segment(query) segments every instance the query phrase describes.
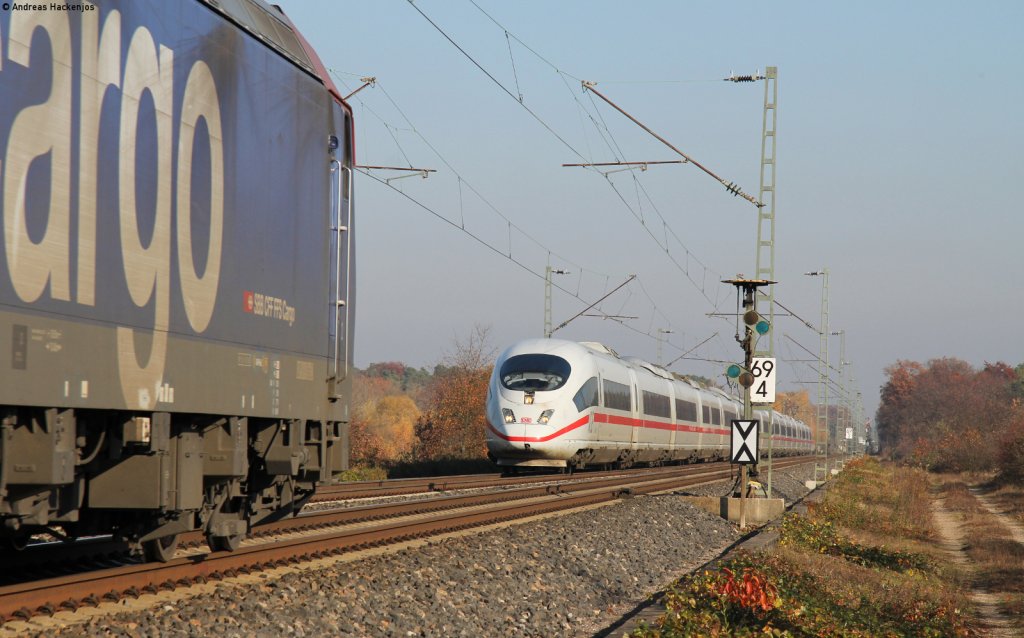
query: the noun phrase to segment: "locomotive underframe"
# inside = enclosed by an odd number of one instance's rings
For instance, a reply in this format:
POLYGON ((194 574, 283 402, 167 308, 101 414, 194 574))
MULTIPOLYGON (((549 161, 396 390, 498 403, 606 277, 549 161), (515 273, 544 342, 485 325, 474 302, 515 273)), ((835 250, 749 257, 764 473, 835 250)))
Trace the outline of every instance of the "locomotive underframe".
POLYGON ((347 423, 247 417, 7 406, 0 410, 0 539, 19 547, 33 534, 48 531, 71 538, 109 533, 159 554, 160 541, 186 531, 203 530, 213 549, 233 549, 252 526, 296 514, 312 495, 316 485, 328 482, 333 474, 345 469, 348 452, 347 423))

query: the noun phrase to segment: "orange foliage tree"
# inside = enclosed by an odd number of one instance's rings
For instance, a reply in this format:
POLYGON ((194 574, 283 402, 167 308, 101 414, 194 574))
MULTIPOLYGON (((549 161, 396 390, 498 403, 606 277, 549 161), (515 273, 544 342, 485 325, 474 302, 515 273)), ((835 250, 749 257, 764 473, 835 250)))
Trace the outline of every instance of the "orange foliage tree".
POLYGON ((449 458, 462 459, 484 458, 486 454, 485 430, 486 426, 485 406, 494 353, 487 345, 487 329, 477 326, 465 341, 455 341, 455 351, 445 358, 445 363, 435 368, 434 380, 427 390, 426 410, 415 425, 416 445, 415 455, 418 459, 433 460, 449 458))
POLYGON ((988 470, 998 467, 1007 449, 1014 449, 1014 424, 1024 418, 1024 411, 1016 394, 1020 377, 1016 370, 1003 363, 986 364, 980 371, 958 358, 933 359, 925 365, 916 362, 900 361, 885 370, 889 378, 881 392, 881 402, 876 418, 882 452, 897 458, 906 459, 930 469, 947 470, 988 470))
POLYGON ((357 373, 353 386, 353 412, 350 424, 350 445, 353 462, 374 465, 406 459, 412 452, 414 437, 414 426, 421 413, 412 399, 401 393, 395 380, 380 376, 369 376, 364 373, 357 373))
POLYGON ((817 441, 817 407, 811 402, 808 390, 789 392, 778 392, 774 406, 776 411, 799 420, 811 428, 813 440, 817 441))

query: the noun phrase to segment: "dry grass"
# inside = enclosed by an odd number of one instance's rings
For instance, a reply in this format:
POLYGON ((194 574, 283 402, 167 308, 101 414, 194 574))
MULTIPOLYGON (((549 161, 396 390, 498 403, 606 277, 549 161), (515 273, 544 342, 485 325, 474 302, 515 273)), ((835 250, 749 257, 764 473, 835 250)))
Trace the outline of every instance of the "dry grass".
POLYGON ((833 557, 782 547, 777 550, 780 557, 794 565, 817 582, 821 589, 830 591, 839 604, 855 609, 864 603, 886 610, 904 609, 909 601, 919 601, 930 607, 968 609, 970 604, 966 594, 957 588, 950 588, 946 579, 939 573, 901 573, 891 572, 874 567, 866 567, 844 560, 837 560, 833 557))
MULTIPOLYGON (((1013 539, 1011 533, 1002 522, 987 510, 971 491, 967 481, 978 480, 973 485, 984 484, 983 477, 963 477, 951 475, 938 476, 936 485, 938 493, 944 498, 945 507, 959 516, 965 535, 964 553, 975 566, 971 584, 976 588, 1001 595, 1003 612, 1020 619, 1024 613, 1024 547, 1013 539)), ((1014 486, 1005 486, 987 495, 999 510, 1009 513, 1012 518, 1018 520, 1024 507, 1022 500, 1024 491, 1014 486)))
MULTIPOLYGON (((778 595, 772 604, 754 609, 721 594, 724 575, 710 571, 685 580, 672 592, 677 603, 662 626, 634 633, 638 636, 740 635, 875 636, 976 636, 988 619, 976 617, 971 590, 984 589, 998 593, 1005 614, 1024 618, 1024 548, 1012 541, 1005 527, 984 508, 968 487, 988 477, 949 475, 934 477, 921 470, 861 459, 830 483, 823 502, 810 508, 807 515, 787 515, 782 524, 780 545, 766 555, 741 555, 730 562, 728 577, 753 569, 759 582, 766 582, 778 595), (969 541, 965 553, 978 569, 969 569, 950 559, 932 511, 932 500, 941 497, 945 508, 958 516, 969 541)), ((999 499, 1019 498, 1020 492, 998 491, 999 499)))
POLYGON ((1011 517, 1020 524, 1024 524, 1024 488, 1018 485, 1015 484, 1011 485, 1004 485, 996 489, 988 494, 989 498, 996 504, 999 509, 1011 517))
POLYGON ((859 468, 855 474, 845 476, 831 487, 825 503, 826 514, 834 523, 852 534, 863 534, 906 542, 914 540, 928 542, 933 540, 937 534, 932 521, 930 506, 928 475, 922 470, 906 467, 894 467, 871 464, 859 468))

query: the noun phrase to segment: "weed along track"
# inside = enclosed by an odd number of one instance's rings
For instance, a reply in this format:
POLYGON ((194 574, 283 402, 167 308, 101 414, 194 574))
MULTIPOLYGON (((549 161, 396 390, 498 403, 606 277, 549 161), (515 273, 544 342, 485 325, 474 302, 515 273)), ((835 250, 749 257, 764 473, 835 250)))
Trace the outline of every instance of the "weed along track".
POLYGON ((631 635, 637 638, 669 635, 678 636, 778 632, 783 635, 916 636, 971 636, 977 627, 969 591, 963 587, 957 567, 935 542, 938 533, 932 523, 928 476, 921 470, 882 464, 872 459, 857 459, 827 484, 822 502, 809 505, 807 515, 787 514, 781 524, 779 546, 754 553, 742 552, 719 565, 683 578, 665 596, 667 612, 657 625, 636 629, 631 635))

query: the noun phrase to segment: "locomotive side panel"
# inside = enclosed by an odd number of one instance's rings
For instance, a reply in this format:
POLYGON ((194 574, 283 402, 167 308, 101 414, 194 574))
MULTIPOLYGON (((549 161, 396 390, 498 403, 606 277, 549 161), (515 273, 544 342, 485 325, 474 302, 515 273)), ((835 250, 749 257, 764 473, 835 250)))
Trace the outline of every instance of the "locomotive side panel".
POLYGON ((0 44, 7 54, 0 69, 0 145, 4 260, 0 262, 0 352, 9 353, 0 404, 111 408, 318 419, 330 418, 325 389, 328 361, 331 183, 329 174, 328 135, 346 139, 322 84, 208 8, 198 3, 130 2, 75 12, 10 11, 0 14, 0 44))
POLYGON ((155 549, 151 557, 166 559, 179 532, 204 528, 214 548, 232 549, 253 523, 295 513, 315 487, 347 464, 354 265, 351 114, 325 84, 322 67, 284 18, 261 0, 241 0, 228 4, 139 0, 88 5, 73 11, 14 9, 0 13, 0 364, 0 540, 21 538, 56 523, 68 534, 112 532, 155 549))

